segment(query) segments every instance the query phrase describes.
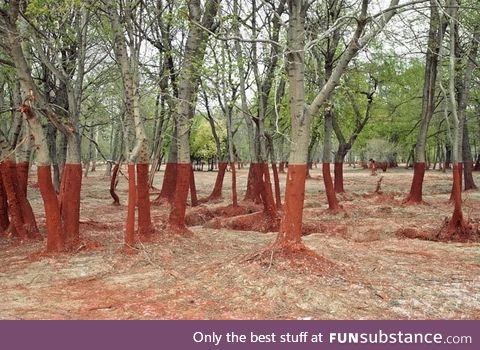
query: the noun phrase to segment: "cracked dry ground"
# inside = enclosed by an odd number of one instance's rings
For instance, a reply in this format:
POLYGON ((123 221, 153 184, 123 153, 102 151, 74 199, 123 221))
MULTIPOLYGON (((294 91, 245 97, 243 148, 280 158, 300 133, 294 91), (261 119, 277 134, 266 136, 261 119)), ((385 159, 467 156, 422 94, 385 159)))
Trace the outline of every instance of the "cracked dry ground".
MULTIPOLYGON (((298 268, 274 257, 269 261, 245 263, 246 256, 265 247, 275 239, 275 233, 260 233, 210 229, 197 226, 191 228, 195 234, 194 238, 171 237, 161 230, 169 208, 153 206, 152 215, 159 232, 155 241, 139 245, 138 254, 125 255, 121 253, 126 206, 111 207, 107 179, 102 179, 101 172, 91 173, 82 186, 81 233, 87 243, 74 254, 51 256, 38 254, 45 246, 45 242, 32 242, 20 245, 0 237, 0 318, 5 319, 480 319, 480 245, 476 243, 446 243, 397 238, 395 234, 400 229, 436 230, 453 210, 448 202, 451 185, 450 175, 435 171, 427 171, 424 189, 428 206, 402 206, 401 202, 410 184, 411 170, 395 169, 383 174, 382 188, 385 196, 371 196, 379 177, 370 176, 368 170, 345 168, 347 194, 339 196, 346 212, 332 216, 326 210, 322 181, 313 179, 307 181, 307 198, 304 211, 305 222, 319 224, 319 231, 303 238, 307 246, 334 263, 334 269, 321 271, 298 268)), ((480 219, 480 191, 464 193, 464 212, 476 224, 480 219)), ((196 178, 200 197, 207 195, 215 180, 215 173, 197 173, 196 178)), ((30 188, 29 193, 40 227, 45 230, 40 198, 35 188, 30 188)), ((220 206, 229 204, 229 174, 226 175, 223 202, 207 206, 220 206)), ((126 199, 126 180, 122 178, 118 192, 124 205, 126 199)), ((239 171, 239 188, 245 188, 247 169, 239 171)), ((161 171, 154 182, 159 188, 162 178, 161 171)), ((480 173, 475 173, 475 181, 480 185, 480 173)), ((282 186, 286 175, 281 175, 282 186)), ((314 176, 321 172, 313 169, 314 176)))

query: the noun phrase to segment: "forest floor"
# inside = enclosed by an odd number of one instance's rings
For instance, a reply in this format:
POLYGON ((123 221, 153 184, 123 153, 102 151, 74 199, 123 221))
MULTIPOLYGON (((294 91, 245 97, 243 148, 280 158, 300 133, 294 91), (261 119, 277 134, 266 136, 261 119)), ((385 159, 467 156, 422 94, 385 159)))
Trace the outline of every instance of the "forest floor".
MULTIPOLYGON (((425 199, 428 205, 404 206, 402 201, 410 185, 412 170, 397 168, 371 177, 368 170, 345 167, 345 186, 347 193, 339 197, 345 211, 335 215, 328 212, 319 169, 312 170, 313 179, 307 180, 307 194, 303 222, 320 224, 318 231, 302 238, 306 246, 333 263, 331 269, 311 270, 274 258, 261 262, 246 262, 247 256, 267 246, 275 240, 276 233, 244 232, 191 226, 194 236, 189 238, 169 235, 163 228, 169 209, 165 207, 152 207, 152 214, 158 232, 153 242, 139 244, 137 254, 127 255, 122 253, 127 181, 121 177, 118 190, 122 203, 120 207, 110 206, 109 181, 103 177, 102 169, 88 175, 82 186, 81 234, 85 243, 74 253, 51 256, 41 253, 45 248, 45 240, 20 244, 4 237, 0 238, 0 319, 480 319, 480 243, 445 243, 397 237, 397 233, 412 228, 418 231, 434 231, 439 229, 445 217, 450 217, 453 209, 448 201, 451 187, 451 174, 427 170, 424 187, 425 199), (382 187, 384 195, 373 195, 379 176, 383 176, 382 187)), ((480 222, 480 191, 463 193, 464 213, 475 223, 480 222)), ((195 172, 199 197, 205 197, 213 187, 216 172, 195 172)), ((29 192, 41 231, 45 231, 43 210, 37 188, 30 187, 29 192)), ((230 173, 226 173, 224 190, 225 201, 206 206, 221 206, 230 204, 230 173)), ((238 188, 245 188, 247 169, 241 169, 238 175, 238 188)), ((154 185, 160 188, 163 172, 158 172, 154 185)), ((476 183, 480 186, 480 172, 474 174, 476 183)), ((283 187, 286 174, 281 174, 280 178, 283 187)))

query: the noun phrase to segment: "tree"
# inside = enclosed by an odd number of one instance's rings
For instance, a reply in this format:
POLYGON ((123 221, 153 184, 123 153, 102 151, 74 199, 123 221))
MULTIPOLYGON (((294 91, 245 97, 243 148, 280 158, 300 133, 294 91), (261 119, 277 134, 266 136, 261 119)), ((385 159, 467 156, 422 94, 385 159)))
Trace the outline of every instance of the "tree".
POLYGON ((383 12, 383 17, 375 28, 368 33, 364 33, 365 28, 369 21, 367 13, 368 7, 368 0, 362 1, 360 16, 356 18, 357 26, 352 37, 328 79, 310 105, 305 106, 305 67, 304 63, 305 33, 305 18, 307 11, 307 1, 288 1, 289 15, 288 42, 288 65, 290 96, 290 111, 292 127, 291 136, 292 141, 289 160, 285 198, 284 212, 279 233, 275 245, 281 249, 294 251, 304 249, 301 243, 302 221, 302 216, 305 186, 305 182, 310 125, 313 117, 328 99, 336 86, 350 61, 368 42, 373 37, 382 29, 395 13, 395 8, 398 4, 398 0, 392 0, 388 9, 383 12))
POLYGON ((466 110, 469 98, 471 79, 476 64, 470 60, 470 57, 476 57, 480 36, 479 27, 477 26, 474 33, 469 54, 467 54, 467 61, 463 70, 458 67, 461 61, 459 41, 458 10, 459 4, 457 0, 450 0, 448 4, 449 6, 449 23, 450 29, 449 34, 449 67, 448 72, 449 90, 449 103, 451 111, 451 117, 453 133, 452 138, 452 161, 453 167, 452 171, 453 177, 452 197, 454 205, 454 210, 448 225, 441 233, 446 239, 459 239, 470 238, 472 231, 468 226, 464 219, 462 209, 462 200, 461 196, 462 190, 461 182, 463 153, 462 149, 464 144, 463 140, 466 110))
MULTIPOLYGON (((5 40, 4 44, 15 65, 15 69, 20 85, 23 103, 20 109, 25 115, 32 133, 37 151, 38 177, 39 187, 44 203, 47 226, 47 251, 56 252, 71 248, 79 242, 79 223, 80 207, 81 167, 79 163, 79 154, 77 138, 78 133, 75 122, 77 116, 74 111, 70 111, 68 120, 57 113, 47 101, 46 97, 41 94, 31 75, 31 70, 27 62, 22 45, 22 36, 18 28, 18 22, 21 10, 19 1, 14 1, 9 4, 8 9, 2 7, 0 12, 2 23, 1 27, 5 40), (36 111, 40 111, 47 119, 71 141, 67 156, 72 165, 64 176, 64 186, 68 186, 72 197, 62 205, 62 197, 57 198, 52 184, 51 171, 51 160, 47 140, 36 111), (78 159, 78 163, 74 162, 78 159)), ((70 101, 73 109, 79 102, 70 101)), ((67 86, 71 86, 68 78, 64 82, 67 86)), ((79 97, 70 92, 69 98, 79 97)), ((57 69, 52 65, 48 68, 53 71, 57 69)))
POLYGON ((429 124, 435 109, 436 87, 438 64, 438 58, 444 35, 447 23, 444 17, 439 14, 439 2, 436 0, 430 0, 430 21, 426 57, 421 118, 419 131, 415 147, 415 155, 414 174, 410 191, 404 202, 407 204, 423 204, 422 193, 423 180, 425 172, 426 143, 429 124))
POLYGON ((190 0, 188 4, 188 16, 190 20, 189 33, 185 44, 184 59, 182 68, 179 74, 178 85, 179 100, 174 115, 176 126, 176 140, 177 152, 176 179, 175 193, 169 218, 169 231, 184 234, 190 233, 185 226, 185 221, 186 203, 192 170, 191 165, 189 140, 191 121, 194 115, 198 87, 200 76, 199 77, 200 68, 203 63, 207 41, 211 33, 215 28, 215 18, 220 4, 220 0, 208 0, 205 5, 203 15, 200 0, 190 0))
POLYGON ((134 236, 135 220, 135 207, 138 207, 138 235, 145 237, 152 233, 153 229, 151 219, 148 181, 149 159, 149 148, 144 126, 140 113, 140 98, 138 89, 139 79, 139 43, 134 40, 134 27, 132 20, 134 13, 134 4, 128 0, 121 9, 125 12, 120 16, 118 3, 108 0, 107 4, 113 35, 114 53, 121 72, 125 102, 125 109, 127 117, 134 126, 135 134, 135 144, 128 156, 128 171, 129 181, 128 210, 125 235, 125 244, 131 247, 135 242, 134 236), (125 32, 129 38, 127 43, 125 36, 125 32))

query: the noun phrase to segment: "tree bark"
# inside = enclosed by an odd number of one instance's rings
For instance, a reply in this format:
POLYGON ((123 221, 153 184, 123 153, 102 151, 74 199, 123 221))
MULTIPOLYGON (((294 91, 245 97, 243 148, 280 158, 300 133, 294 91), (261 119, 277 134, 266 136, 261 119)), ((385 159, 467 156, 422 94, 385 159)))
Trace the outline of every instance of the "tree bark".
POLYGON ((435 103, 436 93, 435 95, 438 66, 438 58, 442 43, 446 27, 446 23, 439 14, 438 4, 436 0, 430 0, 430 23, 425 68, 422 105, 421 119, 415 149, 415 154, 414 173, 410 191, 404 202, 406 204, 419 204, 423 203, 423 182, 425 170, 425 157, 428 128, 435 109, 435 103))
POLYGON ((213 28, 215 19, 219 6, 220 0, 208 0, 205 5, 205 9, 202 17, 202 12, 200 0, 191 0, 188 5, 190 21, 192 21, 185 46, 183 66, 180 75, 178 88, 179 100, 176 110, 174 114, 177 128, 177 179, 173 204, 169 218, 169 224, 172 230, 186 233, 190 233, 185 225, 185 205, 188 193, 189 181, 191 177, 191 169, 190 148, 189 141, 191 121, 194 115, 196 98, 199 82, 199 67, 203 62, 206 50, 207 42, 210 32, 213 28), (201 26, 197 25, 201 22, 201 26))

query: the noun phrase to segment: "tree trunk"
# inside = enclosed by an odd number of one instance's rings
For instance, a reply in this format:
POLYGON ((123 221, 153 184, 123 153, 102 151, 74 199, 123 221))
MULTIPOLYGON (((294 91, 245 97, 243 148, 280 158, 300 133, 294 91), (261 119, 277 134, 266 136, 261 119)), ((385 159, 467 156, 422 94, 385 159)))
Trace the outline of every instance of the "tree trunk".
MULTIPOLYGON (((134 126, 135 134, 135 144, 128 157, 129 181, 128 217, 125 234, 125 245, 131 245, 133 240, 131 231, 134 226, 129 220, 135 220, 135 207, 138 207, 138 233, 142 238, 151 234, 153 230, 153 226, 151 220, 148 177, 149 165, 149 149, 143 120, 140 114, 140 96, 138 86, 140 79, 139 74, 138 47, 132 47, 131 41, 128 53, 123 29, 127 29, 128 35, 133 35, 129 16, 120 16, 113 4, 109 3, 109 12, 114 41, 114 53, 122 74, 123 91, 125 96, 125 107, 126 115, 134 126), (120 19, 127 22, 121 24, 120 19), (130 191, 134 192, 132 195, 130 191)), ((132 11, 130 2, 123 10, 126 12, 132 11)))
POLYGON ((113 170, 110 183, 110 193, 113 199, 112 205, 117 206, 121 205, 120 204, 120 200, 118 196, 115 191, 118 183, 118 174, 120 166, 120 163, 116 163, 113 169, 113 170))
POLYGON ((47 251, 54 252, 62 251, 65 247, 64 230, 58 199, 52 184, 49 149, 43 128, 39 119, 32 109, 31 104, 35 103, 37 108, 47 115, 49 120, 64 131, 67 131, 49 107, 44 98, 39 92, 30 73, 30 70, 25 58, 21 44, 18 38, 20 37, 16 24, 16 17, 18 14, 18 2, 12 4, 11 15, 6 23, 8 27, 8 34, 6 37, 10 54, 13 59, 23 95, 23 104, 19 110, 24 113, 34 139, 34 143, 37 151, 36 154, 38 181, 40 192, 44 203, 47 232, 47 251))
POLYGON ((335 193, 344 193, 345 191, 344 186, 343 165, 345 163, 336 161, 334 165, 334 187, 335 193))
POLYGON ((190 166, 190 186, 191 202, 191 206, 193 207, 198 206, 199 202, 198 201, 196 188, 194 171, 192 166, 190 166))
POLYGON ((20 191, 16 182, 16 175, 12 172, 15 168, 15 163, 9 160, 0 162, 0 170, 5 191, 7 196, 8 208, 13 226, 14 231, 20 239, 24 240, 28 238, 28 233, 24 225, 24 218, 22 214, 21 206, 20 201, 18 197, 20 191))
POLYGON ((59 198, 59 203, 65 230, 65 243, 68 249, 79 243, 80 239, 79 232, 80 210, 80 199, 82 176, 82 169, 80 153, 79 135, 73 133, 67 138, 68 148, 66 160, 64 167, 60 189, 59 198))
POLYGON ((323 157, 322 171, 324 184, 329 208, 328 209, 332 211, 337 211, 341 209, 336 196, 331 175, 330 170, 330 162, 332 150, 332 142, 331 142, 333 127, 332 122, 333 124, 334 112, 333 107, 327 107, 324 115, 325 122, 324 120, 325 125, 323 157))
POLYGON ((437 77, 438 57, 443 39, 446 25, 439 15, 437 1, 435 0, 430 0, 430 10, 431 12, 427 54, 426 59, 423 91, 422 108, 420 126, 415 148, 415 153, 414 174, 410 191, 404 202, 406 204, 419 204, 423 203, 422 195, 423 191, 423 182, 425 170, 425 160, 426 144, 429 124, 435 109, 435 97, 436 99, 435 89, 437 77))
POLYGON ((293 246, 301 244, 301 240, 303 209, 307 168, 308 147, 310 135, 311 115, 305 113, 305 73, 304 58, 306 2, 302 1, 289 0, 288 57, 288 71, 290 91, 291 137, 292 142, 290 150, 284 205, 284 211, 276 244, 283 246, 293 246))
POLYGON ((189 15, 192 22, 190 26, 188 35, 185 46, 183 65, 180 74, 178 91, 179 97, 177 108, 174 114, 177 128, 177 173, 174 199, 169 218, 169 225, 171 230, 182 233, 191 234, 185 225, 185 204, 187 200, 189 183, 191 178, 191 169, 190 148, 189 141, 191 121, 194 115, 199 79, 200 67, 203 63, 210 31, 214 27, 214 22, 219 6, 219 0, 210 0, 205 3, 203 17, 200 0, 193 0, 188 3, 189 15), (201 22, 201 26, 196 24, 201 22))
POLYGON ((137 197, 136 194, 136 183, 135 164, 128 164, 128 193, 127 214, 126 227, 124 241, 125 239, 125 245, 129 248, 133 247, 135 243, 135 209, 137 197))
MULTIPOLYGON (((34 140, 35 147, 37 148, 37 172, 39 189, 43 200, 45 212, 47 231, 47 252, 62 252, 65 248, 64 226, 62 220, 59 202, 52 183, 52 178, 48 145, 46 139, 42 126, 38 118, 28 105, 22 105, 21 110, 25 115, 30 127, 34 140)), ((25 91, 30 91, 30 89, 26 89, 24 84, 21 89, 25 91)))
POLYGON ((277 164, 274 162, 272 162, 272 168, 274 180, 275 195, 275 199, 277 210, 279 210, 282 208, 281 195, 279 177, 277 168, 277 164))
POLYGON ((174 127, 173 136, 170 145, 168 158, 164 173, 163 181, 161 191, 159 195, 155 200, 155 204, 161 203, 161 201, 166 199, 170 203, 174 202, 173 201, 176 186, 177 174, 177 129, 175 125, 174 127))
POLYGON ((473 172, 473 159, 470 144, 468 125, 465 121, 463 131, 463 137, 462 154, 463 158, 464 186, 464 190, 466 191, 470 190, 477 189, 477 187, 474 181, 473 175, 472 170, 473 172))
POLYGON ((214 186, 214 187, 211 193, 206 199, 200 201, 203 202, 207 202, 212 200, 216 200, 222 198, 222 190, 224 178, 228 163, 226 162, 220 162, 219 165, 216 180, 214 186))
POLYGON ((8 228, 10 226, 10 222, 8 214, 8 208, 7 195, 4 187, 2 179, 0 175, 0 234, 4 233, 8 228))

